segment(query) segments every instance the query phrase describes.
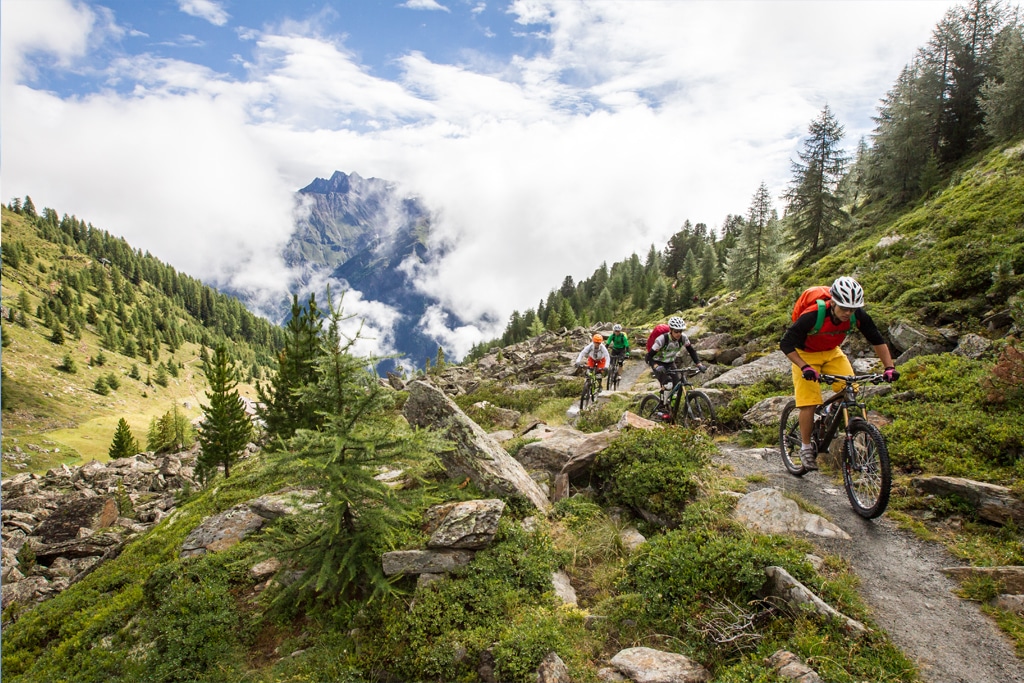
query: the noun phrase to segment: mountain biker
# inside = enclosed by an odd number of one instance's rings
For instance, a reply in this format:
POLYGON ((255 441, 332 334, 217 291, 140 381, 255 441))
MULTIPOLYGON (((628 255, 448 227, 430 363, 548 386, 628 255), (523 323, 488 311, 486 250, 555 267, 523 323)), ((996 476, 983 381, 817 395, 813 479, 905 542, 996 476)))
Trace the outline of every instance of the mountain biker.
POLYGON ((888 347, 874 322, 864 310, 864 296, 862 287, 853 277, 841 276, 834 281, 830 289, 830 299, 825 301, 826 313, 820 330, 813 332, 818 316, 816 303, 807 308, 786 331, 780 343, 780 348, 791 361, 796 405, 800 410, 799 421, 801 436, 801 460, 806 470, 818 470, 815 448, 811 441, 815 408, 823 402, 819 379, 821 374, 854 375, 852 365, 840 347, 851 327, 851 315, 884 366, 883 380, 890 382, 897 380, 900 374, 895 368, 888 347))
POLYGON ((650 351, 646 354, 645 361, 651 368, 654 375, 663 387, 671 383, 672 377, 669 371, 672 367, 679 353, 685 348, 696 366, 703 373, 707 367, 699 360, 696 349, 692 345, 689 339, 683 332, 686 326, 684 320, 677 316, 671 316, 668 321, 669 331, 657 338, 653 343, 650 351))
MULTIPOLYGON (((585 365, 590 368, 594 368, 600 376, 604 373, 610 361, 610 355, 607 348, 603 345, 603 337, 599 334, 594 334, 591 342, 582 349, 575 362, 576 366, 581 367, 585 365)), ((598 380, 598 388, 600 388, 600 380, 598 380)))
POLYGON ((605 343, 613 358, 619 359, 621 363, 630 355, 630 345, 628 336, 623 333, 621 324, 615 324, 613 327, 613 332, 608 338, 605 343))

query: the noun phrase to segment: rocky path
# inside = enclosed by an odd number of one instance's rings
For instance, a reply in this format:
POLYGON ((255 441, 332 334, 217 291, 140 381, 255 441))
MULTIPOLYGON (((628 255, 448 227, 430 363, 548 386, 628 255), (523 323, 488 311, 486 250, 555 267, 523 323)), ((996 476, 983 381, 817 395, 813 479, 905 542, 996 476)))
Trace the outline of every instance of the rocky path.
POLYGON ((960 599, 953 593, 958 585, 938 570, 961 564, 938 545, 922 541, 883 517, 877 520, 863 520, 852 511, 841 483, 826 473, 811 473, 799 478, 787 474, 775 449, 744 449, 725 443, 720 445, 720 461, 731 465, 738 477, 758 473, 767 477, 767 482, 752 484, 751 489, 770 486, 794 493, 825 511, 825 516, 849 533, 853 540, 813 539, 824 551, 842 556, 848 560, 861 581, 860 593, 872 610, 876 624, 885 629, 900 648, 918 664, 923 678, 930 683, 1024 683, 1024 664, 1015 656, 1012 644, 974 603, 960 599))

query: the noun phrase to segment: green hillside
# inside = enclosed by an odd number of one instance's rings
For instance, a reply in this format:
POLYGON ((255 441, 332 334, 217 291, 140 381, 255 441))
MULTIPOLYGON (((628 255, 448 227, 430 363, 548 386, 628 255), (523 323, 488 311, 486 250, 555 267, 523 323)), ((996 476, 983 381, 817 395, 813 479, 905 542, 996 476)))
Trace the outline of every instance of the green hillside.
MULTIPOLYGON (((249 313, 241 304, 100 229, 46 207, 38 216, 29 198, 22 206, 2 208, 3 242, 2 302, 5 310, 3 361, 3 453, 13 453, 19 448, 27 458, 4 462, 4 478, 22 471, 41 471, 60 463, 77 464, 90 459, 105 460, 118 419, 125 418, 135 434, 144 437, 151 419, 167 412, 175 405, 190 419, 198 416, 206 383, 200 371, 201 350, 224 342, 252 380, 274 366, 274 357, 283 339, 281 329, 249 313), (106 393, 96 385, 101 377, 107 385, 106 393)), ((256 398, 251 384, 242 388, 243 395, 256 398)))
MULTIPOLYGON (((599 668, 621 648, 637 643, 693 657, 710 668, 717 681, 775 680, 764 662, 775 650, 788 649, 806 659, 827 681, 920 680, 916 664, 895 646, 858 594, 858 579, 845 558, 829 554, 816 569, 806 559, 812 544, 787 535, 761 536, 742 529, 730 516, 736 495, 759 481, 711 463, 717 442, 679 428, 625 434, 597 460, 587 491, 558 503, 538 528, 524 526, 534 510, 511 500, 492 546, 436 587, 417 591, 411 578, 379 584, 382 550, 421 548, 427 539, 421 523, 432 504, 489 497, 472 483, 446 477, 434 457, 444 449, 424 431, 412 433, 399 413, 409 394, 384 388, 344 349, 309 362, 293 357, 287 367, 318 368, 303 381, 291 373, 276 380, 279 400, 294 399, 311 428, 232 468, 232 475, 184 499, 173 516, 80 582, 33 610, 12 606, 5 613, 4 672, 11 680, 146 681, 243 680, 260 681, 479 680, 481 662, 489 662, 497 680, 528 681, 547 651, 558 651, 575 680, 597 682, 599 668), (177 556, 185 537, 202 519, 255 497, 293 487, 317 490, 323 511, 283 520, 228 550, 190 560, 177 556), (860 638, 804 615, 765 610, 756 598, 765 565, 782 566, 830 604, 875 630, 860 638), (259 584, 248 569, 270 557, 283 559, 282 582, 296 566, 308 570, 295 584, 259 584), (547 579, 556 568, 571 576, 580 606, 558 606, 547 579), (385 465, 411 473, 395 492, 367 477, 385 465), (617 534, 632 523, 649 538, 642 551, 628 551, 617 534), (668 528, 628 513, 640 504, 671 521, 668 528), (723 644, 723 629, 741 628, 743 646, 723 644), (344 558, 329 549, 353 548, 344 558)), ((875 315, 887 326, 898 319, 986 335, 995 346, 977 361, 948 354, 921 356, 904 365, 898 393, 871 400, 871 407, 893 419, 885 429, 897 474, 888 517, 947 548, 963 563, 982 566, 1022 564, 1020 531, 987 523, 963 500, 922 496, 909 483, 918 474, 956 474, 1021 489, 1024 396, 1010 380, 1021 373, 1020 356, 1007 355, 1004 335, 1022 329, 1016 276, 1024 234, 1020 204, 1024 164, 1018 144, 992 151, 964 170, 941 192, 901 212, 863 209, 850 239, 808 265, 781 264, 759 287, 737 292, 720 281, 707 293, 714 301, 682 312, 708 332, 723 330, 773 349, 788 319, 789 301, 804 282, 823 282, 835 271, 854 272, 866 283, 875 315), (975 249, 969 261, 954 256, 965 248, 975 249)), ((557 383, 524 387, 484 381, 457 403, 489 428, 499 406, 558 425, 576 394, 557 383)), ((195 370, 196 341, 159 352, 182 362, 181 384, 162 389, 135 382, 110 395, 128 395, 121 405, 82 389, 66 394, 67 419, 101 410, 113 417, 129 405, 162 407, 195 370)), ((12 340, 4 351, 13 373, 29 372, 29 358, 46 358, 35 372, 52 395, 61 389, 61 347, 51 342, 42 318, 32 315, 28 329, 6 323, 12 340)), ((61 264, 61 248, 34 237, 23 220, 19 235, 36 262, 5 266, 5 302, 61 264)), ((760 398, 791 392, 785 384, 767 382, 731 392, 721 415, 728 424, 760 398)), ((78 346, 79 374, 97 375, 86 361, 101 350, 102 332, 85 326, 78 346)), ((662 319, 665 311, 622 303, 614 314, 639 326, 662 319)), ((638 257, 609 270, 665 277, 657 268, 667 253, 655 250, 646 266, 638 257)), ((578 427, 597 430, 631 406, 619 397, 578 427)), ((984 607, 1020 643, 1024 620, 1006 611, 984 607)), ((722 434, 717 439, 771 445, 774 430, 722 434)), ((984 601, 999 591, 994 582, 966 582, 963 596, 984 601)), ((121 369, 141 361, 108 351, 108 364, 121 369)), ((316 327, 299 317, 287 347, 316 327)), ((512 454, 526 442, 515 438, 504 443, 512 454)), ((83 294, 83 303, 99 305, 94 289, 83 294)))
MULTIPOLYGON (((458 367, 438 361, 427 379, 459 386, 452 400, 485 430, 496 431, 512 409, 519 414, 501 445, 514 458, 534 439, 526 426, 566 426, 582 382, 552 372, 593 322, 620 322, 636 334, 680 312, 700 337, 725 331, 750 360, 776 350, 798 291, 851 273, 865 285, 868 310, 890 338, 902 322, 935 339, 977 340, 978 353, 925 352, 899 362, 900 380, 867 400, 888 444, 894 477, 891 503, 883 519, 849 524, 850 539, 754 531, 734 517, 738 499, 773 482, 802 513, 829 514, 794 491, 842 500, 842 475, 826 461, 818 474, 797 481, 772 454, 778 425, 748 426, 741 416, 764 399, 792 395, 788 376, 721 390, 723 430, 711 435, 674 426, 626 429, 589 440, 636 405, 637 394, 618 395, 574 421, 582 449, 595 456, 548 511, 531 499, 485 489, 454 442, 480 430, 456 421, 446 399, 428 386, 382 383, 339 335, 340 311, 305 310, 282 331, 243 313, 240 305, 74 218, 12 202, 3 219, 4 454, 22 447, 33 471, 71 456, 102 457, 120 415, 141 432, 149 418, 187 400, 194 411, 204 387, 196 368, 202 351, 223 340, 251 374, 264 374, 281 348, 279 371, 270 376, 263 449, 195 490, 178 490, 168 515, 72 585, 38 605, 10 604, 2 612, 4 681, 189 682, 537 681, 539 665, 555 652, 577 683, 607 681, 610 660, 626 648, 643 647, 690 658, 707 670, 694 680, 771 683, 786 680, 769 659, 785 650, 835 683, 932 680, 930 666, 953 647, 926 649, 917 633, 898 644, 893 613, 907 601, 892 592, 940 594, 945 607, 925 603, 910 626, 971 648, 1001 635, 983 619, 949 637, 955 617, 990 616, 1024 658, 1024 616, 992 600, 1008 589, 989 574, 963 580, 952 601, 946 584, 917 571, 924 561, 938 574, 947 558, 971 568, 1024 567, 1024 536, 1019 522, 992 519, 970 496, 926 494, 913 478, 945 474, 1005 487, 998 496, 1019 511, 1024 494, 1024 291, 1024 34, 1019 23, 981 0, 955 9, 881 102, 873 144, 847 160, 839 146, 842 130, 827 106, 811 124, 780 218, 761 185, 746 212, 725 217, 719 229, 687 222, 664 246, 608 266, 579 282, 567 275, 536 308, 514 313, 502 338, 480 346, 458 367), (416 571, 386 577, 382 555, 389 551, 424 551, 435 527, 455 504, 497 497, 503 506, 492 541, 443 577, 420 583, 416 571), (185 539, 214 514, 237 520, 275 493, 300 496, 298 504, 231 546, 218 536, 196 557, 185 539), (764 597, 766 567, 779 567, 867 632, 764 597), (895 568, 882 550, 867 582, 855 551, 900 545, 915 561, 895 568), (507 356, 538 371, 527 385, 515 373, 486 375, 507 356), (556 571, 572 582, 575 605, 555 593, 556 571), (535 340, 547 330, 550 346, 523 344, 485 357, 488 348, 535 340), (113 372, 119 387, 103 396, 96 382, 113 372), (435 427, 412 427, 417 406, 435 427), (907 580, 880 589, 901 568, 907 580)), ((531 471, 530 484, 557 489, 563 461, 531 471)), ((46 574, 27 541, 15 562, 29 573, 46 574)), ((959 661, 962 680, 971 680, 970 661, 959 661)), ((12 549, 5 548, 5 571, 13 573, 12 549)))

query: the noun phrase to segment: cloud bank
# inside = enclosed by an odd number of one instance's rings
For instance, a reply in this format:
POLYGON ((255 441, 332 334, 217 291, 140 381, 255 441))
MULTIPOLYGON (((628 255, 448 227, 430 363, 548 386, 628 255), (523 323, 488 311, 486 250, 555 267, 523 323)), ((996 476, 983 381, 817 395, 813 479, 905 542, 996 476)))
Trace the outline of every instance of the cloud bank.
MULTIPOLYGON (((178 0, 180 9, 238 37, 241 78, 193 61, 123 49, 127 29, 111 11, 69 0, 11 0, 3 3, 0 30, 4 200, 31 194, 35 202, 82 218, 208 282, 279 300, 290 276, 279 256, 293 226, 294 192, 336 170, 395 181, 437 212, 434 238, 451 249, 439 266, 417 271, 417 284, 455 315, 432 309, 420 324, 459 357, 475 343, 499 335, 511 311, 532 307, 566 276, 586 277, 597 267, 664 243, 687 219, 717 227, 729 213, 744 213, 762 180, 778 198, 807 125, 827 102, 846 128, 849 148, 871 132, 874 107, 952 2, 851 0, 822 3, 769 1, 568 3, 555 0, 517 0, 507 6, 517 28, 543 49, 502 60, 470 50, 459 63, 439 63, 412 49, 395 57, 398 78, 384 78, 347 46, 346 36, 321 34, 315 17, 297 17, 271 25, 241 26, 213 0, 178 0), (63 96, 48 86, 43 71, 100 84, 81 94, 63 96)), ((381 341, 392 333, 390 313, 352 293, 345 308, 366 313, 381 341)), ((451 14, 450 8, 430 0, 405 3, 432 16, 451 14)))

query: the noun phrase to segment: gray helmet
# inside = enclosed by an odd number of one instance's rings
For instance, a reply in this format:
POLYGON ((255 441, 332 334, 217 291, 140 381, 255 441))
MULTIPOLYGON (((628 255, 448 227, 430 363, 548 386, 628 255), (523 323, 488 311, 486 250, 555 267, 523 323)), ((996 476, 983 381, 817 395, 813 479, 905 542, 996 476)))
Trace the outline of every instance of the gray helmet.
POLYGON ((621 332, 622 328, 621 324, 615 324, 613 327, 613 332, 621 332))
POLYGON ((835 280, 830 289, 831 296, 834 303, 845 308, 862 308, 864 305, 864 295, 862 286, 854 279, 848 276, 841 276, 835 280))
POLYGON ((684 321, 681 317, 673 316, 668 319, 668 324, 671 330, 680 331, 685 330, 686 326, 684 321))

